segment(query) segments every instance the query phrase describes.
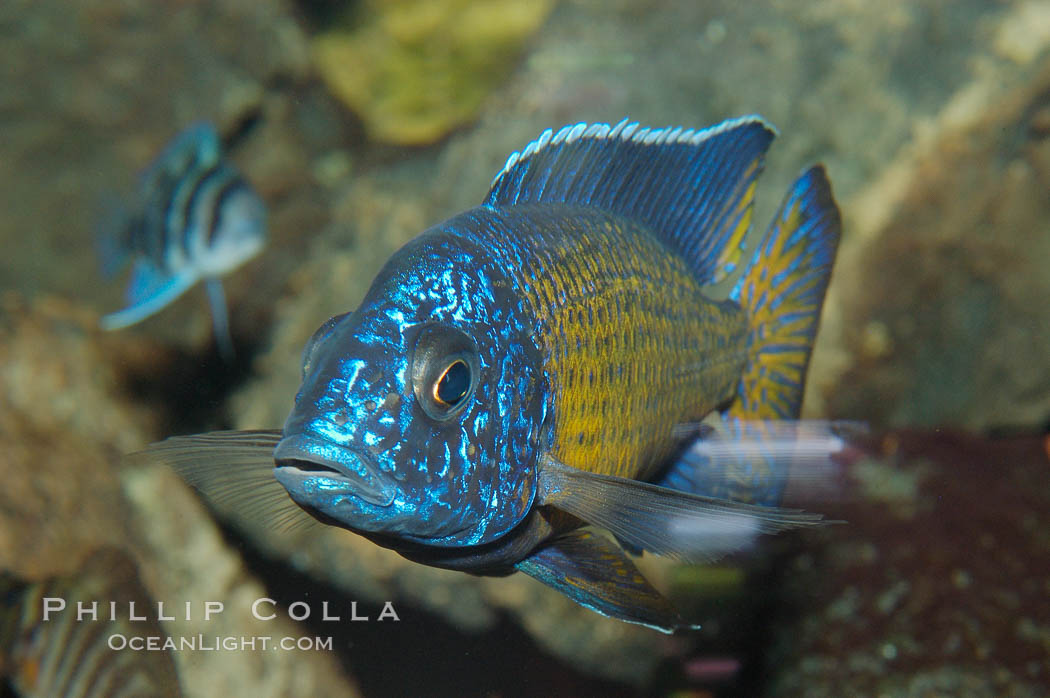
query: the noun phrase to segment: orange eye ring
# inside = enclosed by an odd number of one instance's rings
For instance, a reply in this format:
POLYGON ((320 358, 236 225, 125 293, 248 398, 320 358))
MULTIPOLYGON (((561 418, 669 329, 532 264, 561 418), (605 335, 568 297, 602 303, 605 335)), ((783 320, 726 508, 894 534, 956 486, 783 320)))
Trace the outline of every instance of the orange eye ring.
POLYGON ((475 390, 481 374, 480 358, 477 346, 472 338, 457 328, 434 323, 421 327, 415 341, 411 360, 410 379, 417 404, 429 418, 439 422, 449 421, 464 413, 472 402, 469 398, 475 390))
POLYGON ((471 376, 470 369, 462 359, 457 359, 450 363, 434 383, 432 389, 432 396, 436 404, 444 408, 452 408, 459 404, 471 389, 471 376))

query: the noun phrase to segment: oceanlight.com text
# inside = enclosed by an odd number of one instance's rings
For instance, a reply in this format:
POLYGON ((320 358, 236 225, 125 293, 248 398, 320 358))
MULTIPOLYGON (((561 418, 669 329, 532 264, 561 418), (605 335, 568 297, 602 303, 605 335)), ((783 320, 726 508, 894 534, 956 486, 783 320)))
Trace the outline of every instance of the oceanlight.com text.
POLYGON ((331 651, 333 647, 332 637, 281 636, 219 636, 202 634, 171 637, 151 635, 152 636, 126 635, 117 633, 109 636, 107 643, 110 649, 116 651, 223 651, 227 652, 250 651, 331 651))

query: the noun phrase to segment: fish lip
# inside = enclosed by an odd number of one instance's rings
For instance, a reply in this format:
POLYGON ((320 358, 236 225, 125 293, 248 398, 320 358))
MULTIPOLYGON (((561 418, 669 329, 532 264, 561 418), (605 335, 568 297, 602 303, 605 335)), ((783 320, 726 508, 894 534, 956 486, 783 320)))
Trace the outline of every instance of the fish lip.
POLYGON ((323 478, 326 491, 332 491, 340 486, 350 494, 376 506, 390 506, 396 495, 396 485, 381 472, 372 460, 357 450, 304 434, 295 434, 284 437, 277 445, 273 454, 275 465, 275 476, 288 490, 304 489, 300 486, 310 480, 317 481, 323 478))

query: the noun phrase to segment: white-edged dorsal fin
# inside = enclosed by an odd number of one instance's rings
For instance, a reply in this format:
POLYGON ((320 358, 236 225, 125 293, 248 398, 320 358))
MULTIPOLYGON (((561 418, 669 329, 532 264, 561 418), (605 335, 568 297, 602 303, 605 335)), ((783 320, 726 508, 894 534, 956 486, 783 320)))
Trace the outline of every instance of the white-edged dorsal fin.
POLYGON ((720 282, 737 267, 750 221, 755 183, 763 165, 764 154, 776 133, 772 127, 757 115, 728 120, 706 129, 646 128, 625 119, 614 126, 601 123, 568 125, 555 132, 549 128, 522 150, 512 154, 494 180, 485 204, 498 207, 524 203, 565 203, 597 207, 635 221, 648 228, 689 262, 702 284, 720 282))

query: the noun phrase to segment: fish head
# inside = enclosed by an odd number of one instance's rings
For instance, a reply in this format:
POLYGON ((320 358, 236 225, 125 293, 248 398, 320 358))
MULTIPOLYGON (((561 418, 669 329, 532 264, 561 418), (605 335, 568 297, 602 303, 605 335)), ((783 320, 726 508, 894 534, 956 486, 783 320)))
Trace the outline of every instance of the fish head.
POLYGON ((215 210, 209 214, 206 206, 193 213, 199 217, 212 216, 214 221, 198 220, 203 229, 212 231, 206 242, 207 252, 198 256, 203 276, 222 276, 243 264, 261 251, 266 241, 266 215, 264 202, 245 180, 236 177, 216 194, 215 210))
POLYGON ((304 348, 302 385, 275 452, 276 477, 298 504, 322 520, 354 530, 431 546, 484 545, 504 535, 525 518, 534 501, 539 443, 546 437, 547 380, 537 340, 522 318, 523 311, 498 263, 452 235, 425 234, 398 252, 380 273, 357 311, 328 320, 304 348))

